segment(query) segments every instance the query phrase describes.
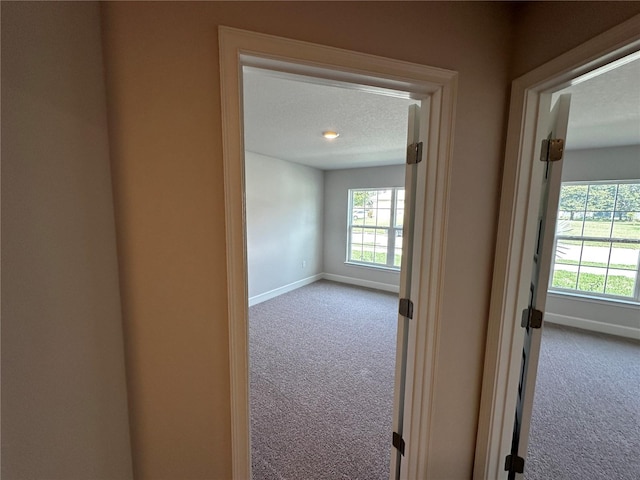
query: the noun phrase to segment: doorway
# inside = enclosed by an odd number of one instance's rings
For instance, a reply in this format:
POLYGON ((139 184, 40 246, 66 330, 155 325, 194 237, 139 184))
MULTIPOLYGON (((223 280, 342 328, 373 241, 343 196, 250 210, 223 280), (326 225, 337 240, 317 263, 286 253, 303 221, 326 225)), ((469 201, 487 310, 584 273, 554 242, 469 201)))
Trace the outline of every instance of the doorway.
POLYGON ((273 478, 364 478, 384 480, 389 479, 394 391, 394 373, 401 265, 411 260, 403 239, 408 220, 404 214, 413 186, 405 186, 406 166, 408 115, 420 103, 404 93, 389 90, 372 93, 360 85, 346 85, 333 81, 329 85, 316 78, 244 66, 243 85, 247 270, 249 305, 249 331, 251 442, 254 480, 273 478), (324 138, 326 131, 332 131, 338 138, 324 138))
POLYGON ((225 172, 225 205, 227 229, 227 267, 229 314, 233 470, 235 478, 250 478, 249 394, 248 367, 248 307, 245 216, 244 203, 245 185, 242 104, 242 66, 262 68, 364 86, 373 90, 387 89, 407 93, 423 103, 420 134, 424 141, 424 148, 420 156, 422 162, 412 181, 416 186, 416 220, 413 234, 408 238, 414 245, 411 277, 404 287, 411 285, 414 323, 399 322, 398 338, 404 338, 406 345, 399 354, 405 359, 406 385, 400 388, 397 374, 394 401, 394 432, 398 434, 397 445, 405 444, 404 453, 392 456, 391 475, 395 478, 401 471, 413 477, 428 459, 429 451, 423 431, 428 431, 430 418, 430 393, 433 387, 434 366, 431 360, 437 351, 437 329, 440 318, 438 307, 442 293, 442 273, 448 191, 455 97, 456 73, 443 70, 229 28, 220 27, 221 87, 223 107, 223 152, 225 172))
POLYGON ((530 436, 524 475, 527 480, 578 477, 585 480, 610 477, 635 479, 640 465, 634 461, 636 448, 640 443, 637 413, 640 409, 640 314, 638 266, 640 249, 640 94, 637 83, 640 76, 640 60, 634 60, 558 92, 572 94, 563 165, 555 240, 552 248, 551 267, 532 413, 530 436), (566 462, 570 458, 580 458, 580 462, 566 462))
MULTIPOLYGON (((531 259, 536 248, 538 225, 538 209, 541 197, 540 186, 545 170, 543 163, 539 161, 541 141, 544 137, 545 109, 540 109, 541 99, 568 86, 584 81, 632 60, 631 56, 640 49, 640 36, 637 29, 639 20, 635 19, 615 28, 517 79, 513 83, 506 157, 517 160, 505 164, 499 231, 487 345, 474 478, 506 478, 505 467, 514 467, 514 459, 520 468, 515 468, 515 478, 520 478, 525 462, 531 406, 540 341, 540 330, 533 329, 534 346, 530 356, 531 368, 525 369, 526 385, 520 382, 524 338, 520 324, 523 310, 527 307, 533 268, 531 259), (509 449, 514 437, 513 420, 516 409, 516 391, 529 390, 528 411, 521 416, 526 421, 519 433, 521 441, 515 459, 509 449)), ((553 242, 553 230, 546 241, 547 249, 553 242)), ((542 309, 547 298, 543 295, 542 309)))

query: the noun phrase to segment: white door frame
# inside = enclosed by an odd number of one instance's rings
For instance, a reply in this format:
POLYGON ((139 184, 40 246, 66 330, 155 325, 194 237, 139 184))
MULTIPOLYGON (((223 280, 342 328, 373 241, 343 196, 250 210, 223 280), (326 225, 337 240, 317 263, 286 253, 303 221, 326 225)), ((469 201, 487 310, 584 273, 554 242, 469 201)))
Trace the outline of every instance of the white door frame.
POLYGON ((230 368, 232 455, 233 479, 251 479, 248 353, 247 327, 248 309, 244 183, 244 159, 242 89, 242 67, 246 65, 334 80, 410 93, 416 99, 429 99, 429 114, 423 130, 427 141, 422 155, 425 166, 423 203, 417 206, 420 243, 414 246, 414 254, 422 261, 413 267, 420 284, 409 332, 404 436, 406 448, 402 466, 402 478, 425 477, 429 453, 429 430, 432 414, 433 381, 436 370, 437 338, 442 300, 447 218, 457 77, 456 72, 319 45, 220 26, 219 31, 223 150, 225 189, 227 284, 230 368))
POLYGON ((513 82, 512 88, 494 269, 477 440, 474 479, 494 480, 507 477, 504 468, 505 457, 510 450, 523 341, 523 332, 520 326, 520 313, 527 305, 528 291, 532 269, 539 191, 533 162, 538 162, 539 148, 538 139, 543 134, 537 131, 539 116, 538 107, 541 94, 556 91, 596 75, 618 63, 624 63, 622 58, 640 50, 640 14, 629 20, 524 75, 513 82))

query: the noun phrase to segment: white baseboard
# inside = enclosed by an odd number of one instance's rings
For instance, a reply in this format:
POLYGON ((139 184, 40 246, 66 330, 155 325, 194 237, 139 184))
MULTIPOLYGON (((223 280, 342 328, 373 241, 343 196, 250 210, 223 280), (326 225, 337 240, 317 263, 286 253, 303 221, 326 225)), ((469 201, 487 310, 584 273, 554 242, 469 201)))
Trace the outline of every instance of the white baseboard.
POLYGON ((565 315, 546 313, 545 316, 545 321, 550 323, 578 328, 591 331, 640 340, 640 329, 631 327, 617 325, 574 317, 565 315))
POLYGON ((283 294, 312 283, 324 278, 323 274, 317 274, 278 288, 249 298, 249 307, 271 299, 283 294))
POLYGON ((399 293, 399 287, 395 285, 338 275, 333 274, 321 273, 272 290, 249 298, 249 307, 253 306, 299 288, 310 284, 322 279, 369 288, 396 293, 399 293))
POLYGON ((397 293, 399 292, 399 286, 395 285, 361 279, 345 276, 333 274, 324 273, 321 278, 328 280, 343 283, 359 286, 390 292, 397 293))

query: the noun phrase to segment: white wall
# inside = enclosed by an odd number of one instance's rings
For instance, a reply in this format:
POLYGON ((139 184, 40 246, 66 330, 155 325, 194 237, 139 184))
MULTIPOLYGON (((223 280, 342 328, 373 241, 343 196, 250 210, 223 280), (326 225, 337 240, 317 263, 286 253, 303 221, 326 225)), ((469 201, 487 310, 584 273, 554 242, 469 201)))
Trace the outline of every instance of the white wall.
POLYGON ((348 208, 348 190, 352 188, 399 187, 404 186, 405 168, 403 164, 398 166, 378 167, 325 171, 325 194, 324 249, 324 270, 326 277, 330 279, 352 281, 363 285, 397 291, 399 283, 399 273, 361 266, 346 264, 346 251, 348 208))
MULTIPOLYGON (((640 306, 612 301, 586 299, 577 295, 550 293, 547 300, 545 320, 551 322, 606 333, 636 338, 640 338, 640 306)), ((562 174, 562 181, 586 181, 640 179, 640 145, 617 147, 566 151, 562 174)))
POLYGON ((2 2, 2 82, 1 87, 2 123, 2 479, 132 479, 122 327, 107 130, 105 87, 102 64, 99 7, 97 3, 2 2))
POLYGON ((248 271, 250 305, 254 304, 314 280, 322 273, 322 247, 324 178, 321 170, 250 152, 245 152, 248 271))
POLYGON ((640 145, 578 150, 566 150, 562 174, 562 181, 587 181, 633 179, 640 179, 640 145))

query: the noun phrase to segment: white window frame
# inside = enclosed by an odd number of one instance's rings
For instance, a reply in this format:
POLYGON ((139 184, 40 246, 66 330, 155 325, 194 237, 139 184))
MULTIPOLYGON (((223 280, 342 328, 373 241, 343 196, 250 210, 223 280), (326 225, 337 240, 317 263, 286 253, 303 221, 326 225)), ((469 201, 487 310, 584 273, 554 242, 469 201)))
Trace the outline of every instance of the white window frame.
MULTIPOLYGON (((579 289, 577 283, 575 288, 566 288, 553 286, 553 281, 556 268, 556 260, 552 262, 548 288, 549 292, 565 295, 610 301, 640 303, 640 254, 636 266, 636 278, 633 292, 631 296, 625 296, 606 293, 606 282, 611 263, 611 249, 610 251, 607 266, 602 268, 606 271, 604 292, 593 292, 579 289)), ((627 243, 640 244, 640 239, 631 239, 624 237, 613 237, 613 232, 607 237, 585 235, 583 231, 581 235, 562 235, 562 232, 557 231, 554 241, 554 251, 558 257, 558 240, 579 241, 583 242, 582 248, 583 250, 585 241, 597 241, 613 243, 627 243)), ((588 186, 601 185, 616 185, 616 200, 614 204, 614 208, 611 212, 614 218, 612 220, 612 230, 615 219, 615 214, 617 211, 617 195, 619 185, 628 184, 640 184, 640 180, 636 179, 618 180, 576 181, 562 182, 562 187, 569 185, 584 185, 588 186)), ((583 254, 582 249, 578 266, 578 276, 582 266, 583 254)), ((587 200, 582 211, 585 218, 588 211, 587 200)), ((564 211, 559 208, 558 215, 558 222, 560 222, 560 212, 564 211)))
MULTIPOLYGON (((347 232, 346 253, 346 264, 355 265, 388 270, 400 271, 401 265, 394 265, 395 261, 396 239, 399 233, 401 237, 403 233, 403 225, 396 226, 397 208, 397 196, 399 191, 405 191, 404 185, 401 187, 386 187, 358 188, 348 189, 348 196, 347 232), (355 192, 364 191, 386 191, 391 190, 391 204, 389 226, 387 227, 372 225, 354 224, 354 212, 353 197, 355 192), (362 228, 373 229, 377 231, 386 231, 387 241, 386 257, 387 261, 386 264, 365 261, 351 258, 352 250, 352 232, 354 228, 362 228)), ((374 261, 375 259, 375 249, 374 251, 374 261)))

